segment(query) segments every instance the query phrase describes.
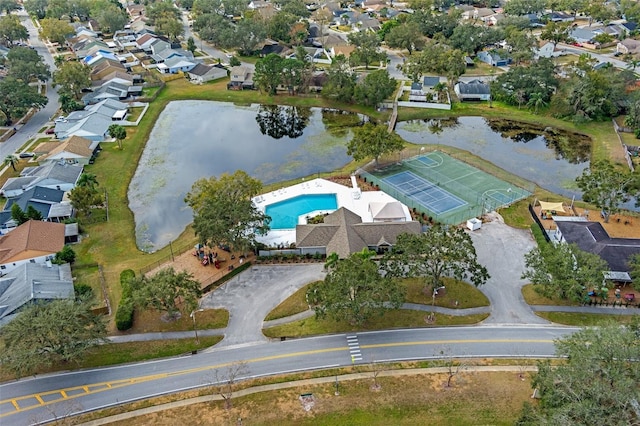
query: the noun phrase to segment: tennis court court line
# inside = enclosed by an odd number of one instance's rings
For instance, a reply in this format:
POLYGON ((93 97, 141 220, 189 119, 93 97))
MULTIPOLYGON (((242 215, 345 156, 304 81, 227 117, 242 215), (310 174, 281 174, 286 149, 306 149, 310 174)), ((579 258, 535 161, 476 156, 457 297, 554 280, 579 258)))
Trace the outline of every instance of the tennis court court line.
POLYGON ((468 202, 447 191, 447 190, 421 176, 417 175, 409 170, 406 170, 381 179, 386 182, 408 198, 415 200, 434 213, 440 215, 469 204, 468 202), (419 191, 420 195, 428 197, 429 199, 422 198, 408 192, 399 185, 408 184, 419 191), (445 200, 451 200, 455 205, 445 210, 438 208, 435 204, 445 200), (424 188, 416 188, 410 181, 425 182, 428 186, 424 188), (434 190, 438 194, 445 196, 440 198, 436 198, 424 189, 434 190), (396 183, 392 182, 399 176, 402 176, 403 181, 396 183), (405 176, 409 176, 409 179, 404 179, 405 176))

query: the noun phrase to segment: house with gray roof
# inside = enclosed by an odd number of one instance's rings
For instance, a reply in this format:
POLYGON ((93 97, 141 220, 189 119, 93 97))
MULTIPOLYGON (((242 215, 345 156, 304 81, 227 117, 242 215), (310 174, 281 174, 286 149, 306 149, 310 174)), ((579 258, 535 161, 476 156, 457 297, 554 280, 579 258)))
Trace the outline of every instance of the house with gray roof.
POLYGON ((24 192, 20 196, 8 199, 3 209, 0 213, 0 226, 4 227, 8 229, 18 225, 11 219, 11 210, 14 204, 19 206, 23 212, 32 207, 41 214, 44 220, 52 222, 61 222, 73 216, 73 208, 69 200, 64 200, 65 191, 40 186, 36 186, 24 192))
POLYGON ((178 54, 179 55, 174 55, 165 60, 161 63, 157 64, 157 68, 161 73, 168 74, 176 74, 180 72, 187 72, 194 68, 198 64, 194 60, 190 60, 186 57, 178 54))
POLYGON ((194 68, 188 71, 189 81, 195 84, 203 84, 203 83, 221 78, 227 77, 227 70, 221 65, 217 64, 213 65, 197 64, 194 68))
POLYGON ((489 84, 476 79, 467 83, 463 82, 459 82, 454 86, 454 90, 460 101, 487 101, 491 99, 491 93, 489 84))
POLYGON ((56 189, 64 191, 68 191, 74 188, 83 170, 83 166, 57 162, 46 163, 46 164, 34 167, 28 167, 23 170, 20 177, 13 178, 9 178, 5 183, 0 190, 3 196, 10 198, 17 197, 26 191, 36 186, 56 189))
POLYGON ((555 221, 557 229, 554 235, 555 240, 562 243, 576 244, 581 250, 598 255, 607 262, 611 272, 630 272, 630 268, 628 262, 633 255, 640 254, 640 239, 624 238, 611 238, 600 222, 580 221, 555 221))
POLYGON ((63 299, 71 299, 75 297, 70 264, 56 265, 49 263, 45 264, 27 263, 21 265, 0 278, 0 326, 4 325, 11 321, 19 312, 24 307, 34 303, 41 303, 63 299))
POLYGON ((421 224, 416 221, 397 220, 397 212, 383 206, 375 206, 375 213, 378 217, 378 221, 370 222, 363 222, 360 216, 343 207, 324 217, 324 223, 312 225, 306 224, 296 226, 296 246, 303 253, 313 254, 318 253, 326 254, 337 253, 340 258, 345 258, 353 253, 361 251, 366 248, 380 253, 386 251, 395 244, 399 235, 404 233, 417 234, 421 233, 421 224), (389 215, 393 215, 394 219, 389 219, 389 215))
POLYGON ((230 73, 230 81, 227 85, 227 90, 237 90, 254 89, 253 72, 249 68, 242 66, 236 66, 231 68, 230 73))
POLYGON ((86 106, 84 110, 71 112, 68 116, 57 120, 54 131, 57 139, 64 139, 76 135, 94 141, 103 141, 108 138, 108 129, 110 125, 117 124, 125 119, 128 112, 128 104, 123 103, 112 99, 105 99, 95 104, 86 106))

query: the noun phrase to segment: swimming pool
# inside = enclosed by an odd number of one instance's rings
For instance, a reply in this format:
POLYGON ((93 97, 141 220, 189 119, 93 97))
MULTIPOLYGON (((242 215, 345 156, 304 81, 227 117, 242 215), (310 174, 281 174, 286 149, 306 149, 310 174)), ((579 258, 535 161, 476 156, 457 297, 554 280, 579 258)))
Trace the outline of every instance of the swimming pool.
POLYGON ((307 195, 302 195, 268 205, 265 211, 266 215, 270 216, 272 220, 270 224, 271 229, 294 229, 298 223, 298 217, 315 211, 324 210, 328 210, 332 211, 337 209, 337 199, 336 194, 311 194, 307 195))

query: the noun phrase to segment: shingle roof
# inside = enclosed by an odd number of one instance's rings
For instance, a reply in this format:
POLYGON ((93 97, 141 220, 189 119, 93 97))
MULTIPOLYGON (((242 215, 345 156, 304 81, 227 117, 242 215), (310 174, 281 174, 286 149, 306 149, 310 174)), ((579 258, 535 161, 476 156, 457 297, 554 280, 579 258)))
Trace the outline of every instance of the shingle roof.
POLYGON ((631 270, 627 264, 630 257, 635 254, 640 254, 640 239, 622 238, 611 238, 603 227, 599 222, 585 222, 557 221, 556 224, 562 235, 567 242, 576 244, 582 250, 598 255, 607 262, 611 271, 629 272, 631 270))
POLYGON ((48 254, 55 254, 63 248, 64 244, 64 234, 65 228, 64 224, 31 220, 24 223, 6 235, 0 237, 0 263, 2 264, 18 260, 28 259, 32 257, 48 254), (28 252, 37 254, 29 257, 28 252))
POLYGON ((362 223, 360 216, 343 207, 325 217, 323 224, 311 225, 297 225, 296 230, 296 247, 326 247, 326 253, 337 253, 340 258, 344 258, 369 246, 390 245, 395 244, 398 235, 405 233, 419 233, 421 229, 420 223, 414 221, 402 222, 376 222, 362 223))
POLYGON ((467 83, 463 82, 458 83, 459 90, 461 94, 474 94, 478 95, 483 94, 490 94, 490 88, 488 84, 483 82, 479 80, 474 80, 467 83))
POLYGON ((63 152, 68 152, 83 157, 91 157, 93 154, 93 150, 91 149, 92 141, 88 139, 78 136, 74 135, 69 138, 61 143, 43 157, 40 159, 43 160, 52 157, 63 152))
POLYGON ((0 321, 17 311, 21 307, 35 299, 40 300, 68 299, 74 297, 74 288, 69 264, 59 265, 50 265, 26 263, 9 272, 4 276, 0 278, 0 321))

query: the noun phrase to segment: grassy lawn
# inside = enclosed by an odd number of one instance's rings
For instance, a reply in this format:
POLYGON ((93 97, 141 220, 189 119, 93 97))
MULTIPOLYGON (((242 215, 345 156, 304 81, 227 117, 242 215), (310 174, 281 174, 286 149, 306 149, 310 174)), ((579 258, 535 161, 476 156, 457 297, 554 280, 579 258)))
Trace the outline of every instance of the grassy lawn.
POLYGON ((144 107, 132 107, 131 109, 130 107, 126 120, 131 122, 135 122, 140 116, 144 109, 144 107))
POLYGON ((564 299, 556 298, 551 299, 541 295, 535 290, 535 286, 532 284, 528 284, 523 286, 521 290, 524 299, 527 304, 532 305, 541 305, 564 306, 579 306, 578 304, 569 300, 564 299))
POLYGON ((98 266, 97 266, 92 266, 80 268, 72 268, 72 272, 74 279, 74 285, 84 284, 90 286, 93 291, 95 306, 104 306, 102 291, 98 266))
MULTIPOLYGON (((159 340, 139 342, 115 343, 109 343, 92 348, 85 353, 79 362, 54 364, 48 368, 37 371, 38 374, 68 370, 89 368, 134 362, 166 357, 177 356, 183 354, 190 353, 194 350, 207 348, 216 344, 222 340, 223 336, 199 336, 200 343, 196 345, 195 338, 166 340, 159 340)), ((0 368, 0 382, 13 379, 13 374, 0 368)))
POLYGON ((528 209, 528 207, 530 200, 526 199, 518 202, 508 207, 500 209, 499 212, 502 216, 505 222, 506 223, 513 227, 521 229, 528 229, 534 222, 534 221, 528 209))
MULTIPOLYGON (((8 179, 14 177, 18 177, 23 169, 26 167, 33 166, 36 164, 34 163, 28 164, 29 158, 25 159, 18 159, 18 161, 15 165, 16 170, 14 171, 11 166, 8 167, 6 172, 0 175, 0 187, 4 185, 8 179)), ((1 160, 4 161, 4 158, 1 160)))
POLYGON ((435 314, 435 322, 428 324, 426 320, 427 312, 408 310, 394 310, 386 312, 382 317, 376 317, 366 324, 358 326, 350 324, 346 321, 334 321, 330 319, 319 320, 314 317, 279 326, 263 329, 263 333, 268 337, 274 338, 285 337, 298 337, 327 334, 348 332, 382 330, 386 329, 454 325, 475 324, 487 318, 489 314, 483 314, 463 316, 452 316, 441 314, 435 314))
POLYGON ((629 324, 636 315, 617 315, 599 314, 581 313, 559 312, 534 312, 540 317, 549 321, 560 324, 572 326, 595 326, 607 321, 615 321, 624 324, 629 324))
MULTIPOLYGON (((442 279, 447 291, 443 292, 436 297, 434 305, 447 308, 456 308, 460 309, 478 307, 489 306, 489 301, 485 295, 477 288, 465 282, 446 277, 442 279), (456 307, 456 300, 458 303, 456 307)), ((404 280, 403 284, 406 288, 406 302, 413 303, 431 305, 432 301, 432 291, 430 287, 425 291, 424 279, 410 278, 404 280)))
MULTIPOLYGON (((125 332, 120 332, 116 334, 130 334, 158 332, 193 330, 193 321, 188 314, 184 315, 176 320, 168 322, 162 319, 162 313, 155 310, 147 310, 145 311, 136 311, 134 317, 134 323, 133 327, 125 332)), ((196 312, 196 328, 200 330, 211 329, 219 329, 227 326, 229 319, 229 312, 225 309, 208 309, 201 312, 196 312)))
MULTIPOLYGON (((464 425, 512 425, 518 420, 523 403, 531 400, 531 383, 528 373, 521 379, 516 372, 462 372, 454 377, 451 388, 445 386, 447 378, 446 374, 430 374, 426 371, 413 375, 390 377, 378 376, 379 391, 372 390, 372 378, 339 381, 340 396, 335 396, 335 383, 314 384, 235 397, 231 409, 225 409, 223 401, 201 403, 168 410, 134 418, 136 425, 155 425, 160 417, 173 424, 192 424, 196 412, 200 424, 239 425, 238 419, 243 418, 243 424, 264 425, 268 424, 289 425, 370 425, 374 426, 427 424, 459 426, 464 425), (304 411, 298 397, 306 392, 314 395, 315 404, 310 411, 304 411)), ((100 412, 83 416, 80 420, 85 421, 106 415, 100 412)), ((121 413, 121 408, 105 410, 110 414, 121 413)), ((131 419, 116 424, 131 424, 131 419)), ((204 391, 200 394, 211 394, 211 390, 204 391)), ((142 407, 141 402, 134 405, 142 407)))
POLYGON ((265 321, 269 321, 294 315, 305 311, 309 309, 309 307, 306 301, 306 295, 307 289, 314 283, 310 283, 299 290, 281 303, 265 317, 265 321))

